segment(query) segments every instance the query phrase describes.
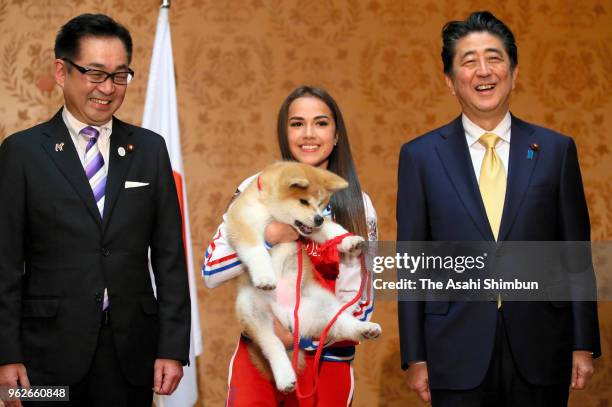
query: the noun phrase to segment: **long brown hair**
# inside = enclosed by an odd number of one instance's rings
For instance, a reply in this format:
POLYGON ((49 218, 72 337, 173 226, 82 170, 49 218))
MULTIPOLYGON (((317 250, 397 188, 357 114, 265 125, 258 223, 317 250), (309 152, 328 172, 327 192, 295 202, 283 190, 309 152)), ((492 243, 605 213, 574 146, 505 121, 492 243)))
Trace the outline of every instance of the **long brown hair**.
POLYGON ((290 93, 281 105, 278 115, 277 130, 278 142, 283 160, 296 161, 290 151, 287 132, 289 107, 293 101, 301 97, 316 97, 325 103, 331 111, 334 119, 337 137, 337 143, 334 147, 328 159, 328 169, 348 181, 349 187, 334 194, 330 202, 334 219, 352 233, 360 235, 367 239, 368 235, 367 230, 363 197, 352 156, 346 128, 340 109, 333 98, 322 88, 306 86, 300 86, 290 93))

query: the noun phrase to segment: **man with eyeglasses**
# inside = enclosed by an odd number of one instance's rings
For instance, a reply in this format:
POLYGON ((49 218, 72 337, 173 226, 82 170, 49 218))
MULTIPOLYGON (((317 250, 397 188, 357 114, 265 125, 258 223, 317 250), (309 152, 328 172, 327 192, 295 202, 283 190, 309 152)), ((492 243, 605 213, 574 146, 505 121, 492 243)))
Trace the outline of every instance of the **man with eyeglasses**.
POLYGON ((190 305, 179 202, 167 151, 162 137, 150 131, 124 123, 113 116, 122 104, 128 85, 135 74, 130 68, 132 41, 128 30, 105 15, 83 14, 71 20, 60 29, 55 42, 55 77, 64 94, 64 107, 49 121, 8 137, 0 148, 0 386, 69 386, 70 403, 56 402, 62 406, 151 406, 153 392, 171 395, 182 377, 182 366, 188 362, 190 327, 190 305), (157 290, 155 297, 148 269, 149 252, 157 290))

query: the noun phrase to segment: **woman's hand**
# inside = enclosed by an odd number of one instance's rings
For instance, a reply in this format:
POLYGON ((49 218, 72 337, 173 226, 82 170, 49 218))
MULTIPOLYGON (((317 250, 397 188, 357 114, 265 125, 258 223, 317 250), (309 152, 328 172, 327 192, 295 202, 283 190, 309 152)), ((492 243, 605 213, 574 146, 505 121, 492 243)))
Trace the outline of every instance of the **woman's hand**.
POLYGON ((266 227, 264 234, 264 238, 267 243, 273 245, 280 243, 285 243, 292 242, 298 239, 299 235, 297 231, 292 227, 286 224, 275 221, 271 221, 266 227))
POLYGON ((274 331, 276 335, 282 342, 286 349, 293 349, 293 334, 282 325, 278 319, 274 316, 274 331))

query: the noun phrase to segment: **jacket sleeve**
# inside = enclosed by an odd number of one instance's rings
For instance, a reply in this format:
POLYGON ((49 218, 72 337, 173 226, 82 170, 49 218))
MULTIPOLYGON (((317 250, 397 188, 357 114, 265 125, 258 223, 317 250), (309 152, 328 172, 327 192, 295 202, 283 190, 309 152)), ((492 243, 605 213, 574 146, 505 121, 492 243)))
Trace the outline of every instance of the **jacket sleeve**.
POLYGON ((15 363, 22 363, 22 352, 20 340, 20 328, 22 308, 22 289, 24 274, 24 261, 26 230, 26 207, 27 203, 25 171, 23 165, 26 155, 18 150, 18 145, 11 135, 0 147, 0 323, 2 327, 0 331, 0 365, 15 363))
POLYGON ((202 268, 202 273, 206 286, 210 288, 214 288, 228 281, 244 272, 244 267, 233 248, 229 243, 227 239, 227 232, 225 222, 225 216, 224 214, 223 221, 219 226, 205 253, 204 262, 202 268))
MULTIPOLYGON (((402 148, 399 159, 398 176, 398 185, 396 215, 397 223, 397 242, 406 241, 425 241, 430 239, 425 191, 423 183, 416 160, 410 150, 410 144, 406 144, 402 148)), ((418 361, 426 361, 424 338, 424 303, 420 301, 403 301, 398 301, 398 317, 400 344, 401 365, 403 369, 407 369, 410 363, 418 361)))
MULTIPOLYGON (((214 288, 226 282, 243 273, 245 270, 243 265, 239 259, 236 252, 229 242, 227 237, 226 218, 227 214, 224 214, 222 222, 217 229, 212 240, 208 246, 205 253, 202 269, 202 274, 205 283, 208 288, 214 288)), ((233 199, 234 199, 259 175, 257 174, 248 178, 240 184, 235 193, 233 199)))
MULTIPOLYGON (((336 283, 335 293, 342 303, 347 303, 353 299, 359 290, 361 284, 362 276, 361 263, 355 259, 348 259, 342 261, 339 266, 339 274, 336 283)), ((353 314, 356 318, 365 321, 370 321, 374 307, 374 291, 372 285, 371 275, 368 275, 360 300, 354 305, 353 314)), ((369 196, 363 192, 364 205, 368 235, 368 240, 376 242, 378 238, 377 223, 377 214, 369 196)))
POLYGON ((163 358, 179 360, 185 364, 189 359, 190 335, 191 322, 190 299, 181 214, 176 187, 165 142, 161 141, 157 156, 158 170, 155 186, 156 209, 151 242, 151 263, 157 289, 158 311, 160 326, 158 349, 158 358, 163 358))
MULTIPOLYGON (((578 160, 576 145, 569 137, 563 160, 561 174, 559 200, 560 210, 559 219, 559 227, 562 236, 562 240, 572 242, 590 242, 590 222, 578 160)), ((599 357, 601 353, 599 327, 596 301, 574 301, 572 305, 574 328, 574 349, 592 351, 594 357, 599 357)), ((583 275, 580 284, 584 284, 585 280, 592 281, 595 286, 592 263, 589 261, 585 272, 590 274, 586 279, 583 275)))

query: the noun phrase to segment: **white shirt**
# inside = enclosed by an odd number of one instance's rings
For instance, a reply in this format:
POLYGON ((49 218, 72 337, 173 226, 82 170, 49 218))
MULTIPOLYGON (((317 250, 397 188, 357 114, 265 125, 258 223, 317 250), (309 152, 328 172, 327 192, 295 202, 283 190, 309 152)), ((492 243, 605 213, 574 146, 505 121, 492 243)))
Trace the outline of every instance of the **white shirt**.
POLYGON ((465 114, 462 114, 462 121, 466 139, 468 145, 471 158, 476 177, 479 183, 480 171, 486 150, 482 144, 478 142, 479 138, 486 133, 492 133, 500 137, 501 140, 496 144, 495 149, 504 166, 506 177, 508 173, 508 167, 510 146, 511 128, 511 116, 508 111, 501 122, 491 131, 487 131, 481 128, 470 120, 465 114))
POLYGON ((80 160, 83 166, 85 158, 88 139, 84 136, 80 135, 81 130, 86 127, 92 127, 99 131, 98 142, 97 140, 98 147, 104 159, 104 169, 106 174, 108 174, 109 155, 110 145, 110 138, 112 131, 112 119, 101 126, 93 126, 83 123, 76 119, 72 113, 71 114, 65 105, 62 111, 62 117, 77 151, 80 160))

